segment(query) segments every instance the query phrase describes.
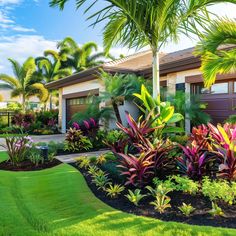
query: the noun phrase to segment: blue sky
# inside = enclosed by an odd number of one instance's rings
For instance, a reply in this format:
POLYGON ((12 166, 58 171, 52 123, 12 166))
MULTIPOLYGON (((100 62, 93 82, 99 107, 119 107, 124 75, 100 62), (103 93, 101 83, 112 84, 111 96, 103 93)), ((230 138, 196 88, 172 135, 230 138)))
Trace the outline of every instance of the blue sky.
MULTIPOLYGON (((49 0, 0 0, 0 73, 10 73, 10 65, 7 60, 8 57, 13 57, 21 62, 29 56, 37 56, 41 55, 43 51, 50 48, 55 49, 57 42, 67 36, 71 36, 80 44, 90 41, 95 41, 100 46, 100 50, 102 50, 102 25, 92 28, 88 28, 89 22, 84 21, 86 18, 81 11, 75 11, 75 1, 71 0, 65 7, 64 11, 59 11, 59 9, 49 7, 49 0)), ((236 6, 229 4, 222 4, 211 7, 212 11, 221 16, 236 17, 236 6)), ((168 52, 190 47, 195 45, 196 41, 188 39, 184 36, 181 36, 180 42, 176 45, 172 43, 166 46, 163 50, 168 52)), ((118 47, 111 50, 114 55, 125 54, 130 54, 135 51, 120 47, 118 47)))

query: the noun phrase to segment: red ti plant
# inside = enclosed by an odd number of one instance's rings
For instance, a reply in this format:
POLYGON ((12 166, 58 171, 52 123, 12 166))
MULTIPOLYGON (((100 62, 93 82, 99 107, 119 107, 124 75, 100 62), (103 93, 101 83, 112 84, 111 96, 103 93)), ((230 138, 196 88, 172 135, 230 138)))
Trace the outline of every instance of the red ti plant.
POLYGON ((180 172, 187 175, 192 179, 197 180, 201 180, 203 176, 208 175, 209 175, 213 166, 214 162, 217 158, 216 154, 212 152, 210 152, 204 148, 206 145, 207 140, 203 140, 201 144, 199 145, 194 141, 192 142, 190 146, 186 146, 186 147, 181 146, 181 147, 183 151, 183 155, 178 158, 177 159, 178 165, 180 169, 180 172))
MULTIPOLYGON (((230 180, 230 181, 235 180, 236 180, 236 154, 235 150, 227 149, 226 149, 219 147, 218 150, 218 154, 220 155, 222 162, 219 166, 219 171, 221 172, 217 175, 220 177, 230 180)), ((234 145, 236 146, 236 142, 234 145)))
POLYGON ((139 156, 135 156, 130 154, 126 154, 120 153, 118 154, 121 158, 119 167, 123 170, 121 174, 126 176, 127 180, 125 184, 127 185, 131 184, 138 187, 143 187, 150 179, 154 174, 154 163, 153 159, 155 155, 155 153, 151 152, 141 152, 139 156))
POLYGON ((219 125, 215 127, 212 125, 210 125, 211 133, 211 135, 214 139, 214 145, 216 153, 220 156, 221 163, 219 166, 219 172, 220 170, 219 176, 225 178, 229 180, 235 180, 236 178, 236 125, 232 125, 226 124, 223 127, 219 125))
POLYGON ((143 143, 145 142, 144 138, 146 137, 150 137, 154 132, 157 129, 161 128, 161 126, 155 127, 151 127, 152 124, 159 115, 157 115, 155 119, 153 119, 151 118, 152 112, 150 112, 146 119, 142 120, 142 115, 138 120, 138 122, 136 122, 132 116, 127 112, 126 111, 126 116, 129 127, 128 128, 123 126, 121 123, 117 123, 117 126, 126 134, 127 134, 130 140, 134 145, 137 144, 143 143))
POLYGON ((204 147, 205 148, 211 151, 212 149, 212 147, 210 137, 209 135, 210 131, 209 127, 203 124, 204 125, 200 125, 197 127, 193 127, 192 132, 190 136, 190 141, 195 142, 197 143, 195 144, 201 145, 203 141, 204 140, 208 140, 203 144, 205 144, 204 147))

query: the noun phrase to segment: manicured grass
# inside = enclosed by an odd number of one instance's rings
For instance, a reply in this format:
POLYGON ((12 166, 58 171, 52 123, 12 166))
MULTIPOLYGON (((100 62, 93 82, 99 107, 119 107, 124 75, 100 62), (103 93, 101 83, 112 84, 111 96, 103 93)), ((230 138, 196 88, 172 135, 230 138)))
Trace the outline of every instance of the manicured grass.
POLYGON ((8 136, 11 137, 18 136, 22 136, 25 134, 0 134, 0 138, 4 138, 8 136))
MULTIPOLYGON (((16 173, 4 171, 0 171, 0 235, 29 236, 45 235, 56 236, 66 235, 70 236, 75 235, 90 235, 103 236, 114 235, 120 236, 125 235, 160 236, 187 236, 191 235, 206 236, 211 236, 236 235, 236 230, 207 227, 192 226, 178 223, 164 222, 150 218, 140 217, 120 212, 106 205, 95 197, 87 186, 81 174, 71 166, 63 164, 54 168, 42 171, 16 173)), ((6 158, 6 154, 0 152, 1 159, 6 158)))

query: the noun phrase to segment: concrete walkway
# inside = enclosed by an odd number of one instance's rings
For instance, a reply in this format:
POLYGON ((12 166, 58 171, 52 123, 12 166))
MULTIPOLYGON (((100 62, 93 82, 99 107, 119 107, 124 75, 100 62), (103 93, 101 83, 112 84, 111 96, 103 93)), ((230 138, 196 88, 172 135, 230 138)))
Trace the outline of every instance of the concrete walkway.
POLYGON ((92 157, 96 156, 97 157, 101 155, 102 154, 109 152, 109 150, 100 150, 98 151, 82 153, 72 154, 67 155, 55 156, 55 158, 56 158, 62 162, 65 163, 73 163, 77 161, 75 159, 82 156, 92 157))
MULTIPOLYGON (((43 142, 47 143, 51 141, 56 142, 63 142, 65 139, 65 134, 56 134, 54 135, 32 135, 32 136, 30 135, 35 143, 42 142, 43 142)), ((4 138, 0 138, 0 144, 5 144, 5 140, 4 138)), ((2 151, 5 149, 2 147, 0 147, 0 151, 2 151)))

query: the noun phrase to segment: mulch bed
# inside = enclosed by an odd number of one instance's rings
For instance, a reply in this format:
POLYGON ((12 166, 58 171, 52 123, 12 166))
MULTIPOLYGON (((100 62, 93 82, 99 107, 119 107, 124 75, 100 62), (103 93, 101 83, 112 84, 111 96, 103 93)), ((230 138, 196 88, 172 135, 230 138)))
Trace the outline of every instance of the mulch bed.
MULTIPOLYGON (((156 218, 165 221, 172 221, 185 223, 193 225, 208 226, 222 227, 231 228, 236 228, 236 205, 230 206, 224 203, 220 203, 218 204, 222 209, 226 215, 223 217, 212 217, 208 212, 211 208, 211 202, 206 198, 200 194, 194 195, 186 194, 181 192, 175 191, 167 195, 171 197, 171 206, 173 207, 167 209, 165 213, 161 214, 156 211, 155 210, 153 205, 150 205, 150 202, 154 200, 151 196, 145 198, 141 200, 138 207, 131 203, 124 195, 127 194, 127 190, 123 192, 118 198, 112 199, 106 195, 105 191, 98 190, 96 186, 92 183, 92 179, 86 170, 80 168, 74 164, 71 164, 76 168, 82 173, 88 185, 95 196, 108 205, 116 209, 129 213, 141 216, 156 218), (191 204, 196 210, 192 213, 190 217, 186 217, 182 214, 178 208, 183 202, 187 204, 191 204)), ((117 183, 117 181, 113 180, 113 183, 117 183)), ((145 190, 142 191, 145 193, 145 190)))
POLYGON ((13 166, 11 162, 9 161, 5 161, 0 163, 0 170, 15 171, 36 171, 51 168, 56 166, 62 163, 59 160, 55 159, 53 159, 53 160, 49 162, 50 161, 46 161, 43 163, 41 163, 36 166, 31 162, 28 160, 24 160, 26 161, 22 162, 17 166, 13 166))

